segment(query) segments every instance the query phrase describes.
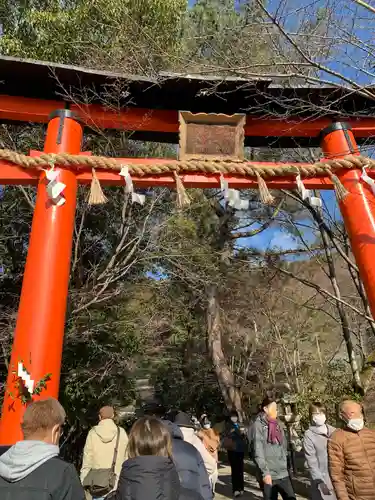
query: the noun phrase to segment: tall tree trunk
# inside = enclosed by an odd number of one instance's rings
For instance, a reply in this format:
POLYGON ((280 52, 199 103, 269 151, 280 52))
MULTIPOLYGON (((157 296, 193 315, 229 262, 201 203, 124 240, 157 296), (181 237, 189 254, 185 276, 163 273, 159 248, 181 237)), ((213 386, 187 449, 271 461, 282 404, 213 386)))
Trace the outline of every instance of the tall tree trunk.
MULTIPOLYGON (((222 328, 219 299, 219 286, 214 284, 206 286, 207 309, 206 307, 207 329, 207 340, 208 350, 222 394, 226 406, 228 410, 235 409, 239 414, 240 419, 243 420, 244 416, 242 405, 241 391, 236 385, 235 375, 226 360, 222 344, 222 328)), ((232 208, 223 205, 217 200, 211 200, 211 205, 218 219, 218 230, 215 238, 213 242, 214 252, 220 256, 220 269, 223 276, 227 273, 230 263, 228 257, 233 253, 231 233, 231 222, 234 216, 235 212, 232 208)))
POLYGON ((222 394, 226 405, 228 409, 234 409, 238 412, 242 421, 244 415, 242 407, 240 390, 236 387, 235 378, 226 361, 222 346, 220 308, 218 298, 218 291, 216 285, 207 286, 207 335, 208 349, 222 394))
MULTIPOLYGON (((346 345, 349 361, 353 377, 353 384, 356 390, 363 394, 363 388, 361 380, 360 372, 353 343, 348 319, 344 305, 338 301, 336 305, 342 328, 343 337, 346 345)), ((327 234, 324 228, 320 224, 319 227, 325 251, 329 273, 328 274, 332 287, 337 298, 341 298, 341 292, 337 280, 335 264, 330 247, 327 234)))
MULTIPOLYGON (((325 222, 320 209, 316 209, 299 197, 297 197, 302 204, 308 209, 319 228, 325 252, 327 262, 328 270, 327 276, 329 277, 335 296, 341 300, 341 292, 338 284, 335 263, 333 258, 329 238, 340 254, 348 264, 348 258, 345 259, 345 254, 340 247, 338 247, 333 233, 325 222)), ((343 303, 336 301, 336 306, 341 324, 343 336, 346 346, 349 362, 351 368, 353 380, 353 386, 357 392, 364 394, 363 385, 361 379, 361 367, 359 367, 351 334, 349 322, 345 307, 343 303)), ((353 281, 362 299, 364 298, 361 294, 355 278, 353 281)), ((291 195, 292 198, 296 199, 296 196, 291 195)), ((365 308, 366 303, 364 302, 365 308)))

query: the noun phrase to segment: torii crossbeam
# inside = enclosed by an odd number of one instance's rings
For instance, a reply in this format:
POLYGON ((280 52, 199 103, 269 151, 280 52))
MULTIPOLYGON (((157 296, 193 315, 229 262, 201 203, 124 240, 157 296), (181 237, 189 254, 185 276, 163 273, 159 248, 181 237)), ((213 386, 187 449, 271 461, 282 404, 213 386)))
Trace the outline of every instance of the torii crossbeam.
MULTIPOLYGON (((89 184, 92 179, 90 159, 77 166, 78 158, 67 156, 66 162, 54 165, 60 181, 66 186, 64 190, 65 203, 60 206, 51 202, 47 189, 46 174, 35 163, 42 153, 33 151, 25 164, 15 157, 0 160, 0 184, 37 185, 37 194, 15 333, 0 424, 0 445, 10 445, 22 438, 20 424, 25 406, 22 400, 22 391, 50 376, 41 393, 32 395, 33 399, 47 396, 58 397, 69 276, 78 184, 89 184), (69 158, 75 160, 77 164, 69 164, 69 158)), ((326 159, 322 161, 321 169, 314 170, 317 174, 311 174, 313 166, 305 164, 292 167, 279 163, 261 163, 242 162, 238 165, 226 166, 181 162, 177 160, 135 158, 109 159, 113 169, 96 168, 96 174, 102 185, 123 185, 124 181, 115 167, 126 164, 132 171, 132 180, 135 186, 176 186, 175 170, 186 187, 208 188, 219 187, 222 174, 232 189, 258 188, 259 178, 255 173, 264 171, 262 175, 270 189, 295 189, 298 170, 305 173, 302 177, 307 189, 333 189, 330 167, 348 193, 340 203, 340 208, 367 294, 372 313, 375 315, 375 197, 368 184, 361 180, 361 168, 367 162, 360 155, 354 136, 359 130, 340 121, 332 124, 324 122, 325 129, 321 131, 321 146, 326 159), (348 156, 350 165, 344 168, 345 161, 334 165, 332 159, 342 160, 348 156)), ((83 131, 82 125, 71 110, 62 109, 53 112, 49 120, 46 135, 44 153, 59 155, 64 153, 89 158, 81 150, 83 131)), ((368 137, 375 128, 375 120, 368 119, 368 127, 359 134, 368 137)), ((368 169, 367 174, 375 178, 375 170, 368 169)), ((85 113, 84 122, 88 122, 86 109, 85 113)), ((274 133, 278 132, 273 121, 274 133)))

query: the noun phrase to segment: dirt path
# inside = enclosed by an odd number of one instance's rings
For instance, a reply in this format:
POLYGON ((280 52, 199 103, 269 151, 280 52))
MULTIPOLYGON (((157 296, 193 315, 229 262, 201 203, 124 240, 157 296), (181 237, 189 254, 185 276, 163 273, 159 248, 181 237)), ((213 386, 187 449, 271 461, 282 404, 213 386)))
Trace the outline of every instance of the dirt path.
MULTIPOLYGON (((233 498, 230 477, 230 467, 225 464, 219 464, 219 479, 216 485, 216 491, 215 500, 225 500, 233 498)), ((253 500, 262 499, 262 494, 259 489, 258 484, 255 478, 249 474, 245 472, 245 493, 243 497, 240 497, 244 500, 253 500)), ((301 500, 306 497, 297 496, 297 500, 301 500)))

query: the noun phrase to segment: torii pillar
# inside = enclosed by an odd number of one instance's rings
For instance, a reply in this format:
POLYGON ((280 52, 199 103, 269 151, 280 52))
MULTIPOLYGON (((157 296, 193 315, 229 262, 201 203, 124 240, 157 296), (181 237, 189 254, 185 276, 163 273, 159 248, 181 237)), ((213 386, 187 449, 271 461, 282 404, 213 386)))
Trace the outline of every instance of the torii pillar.
MULTIPOLYGON (((41 397, 51 396, 58 398, 68 288, 77 192, 77 179, 74 171, 61 168, 59 178, 66 186, 64 190, 65 204, 60 207, 52 204, 47 194, 45 174, 41 175, 38 186, 29 244, 12 351, 0 424, 0 444, 12 444, 21 439, 22 435, 20 424, 25 407, 19 396, 17 366, 20 361, 36 383, 48 374, 52 374, 46 388, 41 392, 41 397)), ((73 154, 80 154, 83 131, 72 112, 68 110, 57 110, 51 114, 46 136, 44 151, 48 153, 58 153, 65 152, 73 154)))
MULTIPOLYGON (((20 425, 25 406, 19 397, 17 366, 20 361, 36 383, 51 372, 51 378, 40 397, 58 397, 68 287, 77 190, 77 178, 75 172, 61 167, 59 180, 66 185, 64 192, 66 203, 58 207, 52 204, 46 192, 46 180, 44 174, 40 177, 39 183, 17 321, 0 426, 0 445, 12 444, 22 438, 20 425)), ((367 294, 372 313, 375 317, 375 198, 369 187, 360 180, 360 170, 343 170, 336 174, 350 194, 339 204, 367 294)), ((73 113, 68 110, 60 110, 53 113, 47 129, 45 152, 79 154, 83 132, 73 113)), ((352 154, 359 155, 357 146, 349 126, 343 123, 336 123, 322 131, 322 148, 328 158, 340 158, 352 154)), ((295 189, 295 180, 288 180, 288 189, 295 189)), ((192 183, 201 187, 199 177, 192 183)), ((171 185, 165 179, 158 184, 171 185)), ((155 180, 149 184, 154 185, 155 180)))
MULTIPOLYGON (((361 180, 361 170, 345 170, 337 174, 341 182, 349 193, 339 204, 341 212, 350 241, 352 250, 365 288, 369 304, 373 317, 375 317, 375 196, 368 185, 361 180)), ((350 125, 343 122, 336 122, 323 130, 321 134, 321 147, 326 157, 331 159, 344 157, 348 155, 360 155, 359 150, 350 125)))

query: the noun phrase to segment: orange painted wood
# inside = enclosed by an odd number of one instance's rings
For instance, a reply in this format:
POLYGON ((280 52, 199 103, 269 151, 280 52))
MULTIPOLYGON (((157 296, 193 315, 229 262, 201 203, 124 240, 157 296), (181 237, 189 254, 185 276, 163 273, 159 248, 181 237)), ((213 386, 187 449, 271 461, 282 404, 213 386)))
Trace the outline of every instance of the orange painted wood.
MULTIPOLYGON (((139 108, 129 108, 117 111, 108 109, 96 104, 86 105, 71 104, 71 109, 77 112, 86 125, 98 128, 117 129, 133 131, 167 132, 178 133, 178 112, 174 110, 154 110, 139 108)), ((244 135, 258 137, 317 137, 322 129, 328 126, 332 121, 328 118, 311 119, 292 117, 286 119, 270 119, 247 115, 244 135)), ((62 101, 56 101, 0 95, 0 119, 4 120, 23 121, 42 123, 47 123, 51 112, 56 109, 64 108, 66 104, 62 101)), ((349 118, 342 119, 352 126, 354 135, 358 138, 367 138, 375 135, 375 118, 349 118)))
MULTIPOLYGON (((19 307, 0 425, 0 444, 5 445, 13 444, 23 438, 20 425, 25 406, 18 397, 19 393, 17 387, 18 377, 13 373, 20 361, 36 383, 50 373, 51 378, 46 387, 41 393, 40 397, 58 397, 68 289, 73 232, 74 227, 77 192, 77 181, 75 171, 60 169, 59 181, 63 182, 66 186, 64 190, 65 204, 59 207, 51 203, 46 190, 46 182, 44 172, 39 180, 38 188, 19 307)), ((45 144, 45 152, 50 153, 67 152, 77 155, 80 150, 83 131, 81 126, 74 119, 57 117, 51 120, 48 126, 45 144)), ((40 396, 33 396, 34 401, 40 396)))
POLYGON ((64 108, 64 103, 59 101, 42 100, 19 97, 0 95, 0 120, 22 121, 40 123, 47 123, 50 115, 54 110, 64 108))
MULTIPOLYGON (((349 236, 352 251, 355 257, 365 289, 372 315, 375 316, 375 197, 368 185, 361 180, 361 170, 351 170, 337 173, 340 180, 349 193, 339 204, 347 232, 349 236)), ((355 155, 360 153, 351 130, 334 130, 325 136, 321 144, 323 152, 333 158, 341 158, 347 154, 348 150, 355 155)))

